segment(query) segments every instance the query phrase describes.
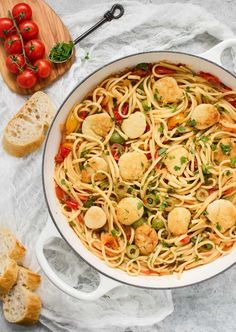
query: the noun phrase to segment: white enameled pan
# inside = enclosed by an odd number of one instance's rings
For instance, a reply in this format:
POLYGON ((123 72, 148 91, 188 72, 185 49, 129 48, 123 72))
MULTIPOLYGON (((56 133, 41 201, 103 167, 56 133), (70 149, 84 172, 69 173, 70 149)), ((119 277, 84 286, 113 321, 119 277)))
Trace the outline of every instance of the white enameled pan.
POLYGON ((61 138, 60 128, 60 124, 64 123, 70 110, 75 103, 81 101, 85 95, 104 79, 113 73, 118 72, 142 62, 157 62, 161 60, 166 60, 175 63, 182 63, 190 66, 193 70, 209 72, 218 77, 226 85, 236 89, 236 77, 231 73, 222 67, 221 60, 221 54, 227 47, 236 46, 236 39, 231 39, 222 42, 205 53, 198 56, 186 53, 165 51, 157 51, 141 53, 127 56, 107 64, 90 75, 75 87, 73 91, 67 97, 59 109, 55 117, 48 134, 45 146, 43 157, 42 173, 44 193, 50 216, 48 223, 39 238, 36 247, 36 252, 39 263, 47 276, 58 288, 70 295, 77 298, 87 300, 93 300, 98 298, 110 290, 120 285, 120 283, 151 289, 170 289, 194 284, 213 277, 232 266, 236 261, 236 250, 229 254, 216 260, 209 264, 185 271, 179 280, 175 275, 163 276, 131 276, 121 270, 111 268, 85 248, 71 228, 65 218, 61 213, 59 203, 55 195, 53 178, 54 170, 54 157, 57 153, 61 138), (90 293, 85 293, 75 289, 68 285, 57 276, 48 263, 43 252, 44 245, 53 237, 62 237, 77 254, 86 262, 100 273, 100 285, 96 290, 90 293))

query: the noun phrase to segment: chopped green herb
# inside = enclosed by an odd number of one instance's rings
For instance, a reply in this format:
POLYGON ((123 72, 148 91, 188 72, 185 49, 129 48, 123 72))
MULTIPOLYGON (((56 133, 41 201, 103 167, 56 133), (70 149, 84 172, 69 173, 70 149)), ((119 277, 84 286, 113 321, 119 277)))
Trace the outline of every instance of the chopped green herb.
POLYGON ((90 56, 88 52, 87 52, 84 58, 85 60, 89 60, 90 58, 90 56))
POLYGON ((85 150, 87 149, 83 150, 80 154, 80 158, 84 158, 86 155, 87 154, 89 153, 89 150, 85 150))
POLYGON ((160 212, 161 211, 165 209, 168 205, 168 202, 164 201, 163 201, 159 207, 160 212))
POLYGON ((187 123, 188 125, 192 127, 196 126, 197 123, 195 119, 189 119, 187 123))
POLYGON ((167 149, 165 148, 160 148, 158 154, 159 152, 159 156, 161 156, 165 155, 167 149))
POLYGON ((192 92, 191 87, 187 86, 185 90, 187 92, 192 92))
POLYGON ((180 133, 182 133, 186 131, 186 128, 182 126, 181 126, 177 128, 177 131, 180 133))
POLYGON ((187 157, 183 156, 182 155, 180 159, 181 165, 182 165, 186 163, 187 161, 187 157))
POLYGON ((137 204, 137 207, 139 211, 142 207, 143 209, 143 204, 140 200, 137 204))
POLYGON ((211 144, 211 149, 212 151, 216 151, 217 147, 217 144, 211 144))
POLYGON ((61 185, 66 185, 65 179, 62 179, 61 181, 61 185))
POLYGON ((230 152, 232 148, 230 145, 226 145, 222 143, 220 143, 220 147, 224 155, 229 155, 230 152))
POLYGON ((131 187, 130 186, 127 190, 127 193, 131 194, 132 193, 134 189, 131 187))
POLYGON ((113 237, 117 237, 119 233, 117 230, 113 229, 112 228, 111 233, 113 237))
POLYGON ((231 174, 230 170, 228 170, 225 172, 226 176, 229 176, 231 174))
POLYGON ((158 94, 156 92, 154 95, 154 98, 157 102, 158 100, 158 94))
POLYGON ((234 167, 236 166, 236 157, 231 157, 230 160, 230 164, 233 168, 234 167))
POLYGON ((148 105, 148 101, 147 100, 143 100, 142 103, 143 108, 145 112, 149 112, 151 110, 151 106, 148 105))
POLYGON ((80 170, 84 170, 85 169, 85 165, 82 163, 80 163, 79 166, 80 170))
POLYGON ((209 214, 208 211, 205 210, 203 213, 204 216, 207 216, 209 214))
POLYGON ((59 62, 64 61, 70 58, 74 45, 72 41, 68 43, 63 42, 59 43, 58 43, 52 48, 49 55, 49 59, 53 62, 59 62))
POLYGON ((180 167, 176 165, 175 164, 174 169, 176 171, 178 171, 182 168, 180 167))
POLYGON ((91 197, 86 201, 84 202, 83 207, 88 208, 89 208, 94 205, 94 201, 95 202, 93 198, 91 197))
POLYGON ((195 245, 197 240, 197 236, 192 236, 194 237, 191 237, 190 241, 195 245))
POLYGON ((204 135, 202 136, 198 139, 204 142, 208 142, 209 140, 209 138, 204 135))
POLYGON ((192 147, 190 147, 189 150, 190 153, 193 154, 195 153, 192 147))
POLYGON ((218 222, 216 225, 217 230, 220 231, 221 231, 222 228, 220 224, 218 222))
POLYGON ((208 175, 211 174, 210 171, 211 166, 209 165, 204 165, 203 163, 202 167, 202 171, 204 175, 208 175))
POLYGON ((158 131, 162 133, 163 133, 164 129, 164 125, 161 123, 159 128, 158 131))
POLYGON ((72 227, 75 227, 76 225, 73 221, 69 221, 69 225, 72 227))
POLYGON ((160 242, 163 246, 164 247, 169 248, 173 246, 173 245, 166 242, 166 241, 162 241, 160 242))
POLYGON ((167 193, 170 194, 175 193, 175 191, 173 187, 168 187, 167 189, 167 193))
POLYGON ((177 105, 175 105, 171 107, 172 111, 170 112, 175 113, 177 110, 177 105))
POLYGON ((140 69, 146 71, 148 71, 149 67, 148 69, 148 63, 140 63, 136 65, 136 69, 140 69))

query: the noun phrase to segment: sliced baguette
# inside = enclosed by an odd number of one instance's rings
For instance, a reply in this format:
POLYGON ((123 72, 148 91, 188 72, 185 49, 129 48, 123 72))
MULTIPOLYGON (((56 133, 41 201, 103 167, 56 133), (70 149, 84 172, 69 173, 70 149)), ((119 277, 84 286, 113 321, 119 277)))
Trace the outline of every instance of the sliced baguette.
POLYGON ((24 257, 26 249, 25 248, 15 237, 9 230, 4 228, 0 228, 0 255, 7 255, 11 258, 16 261, 22 261, 20 260, 24 257))
POLYGON ((18 274, 17 283, 23 286, 32 291, 35 291, 38 287, 41 281, 41 276, 38 274, 28 269, 23 267, 19 267, 18 274))
POLYGON ((12 288, 8 294, 3 297, 3 313, 5 318, 8 322, 13 323, 28 325, 34 324, 38 321, 42 305, 41 306, 41 301, 39 296, 20 284, 17 284, 12 288))
POLYGON ((0 299, 5 294, 9 292, 16 282, 18 274, 18 266, 16 262, 16 261, 5 255, 4 255, 0 257, 0 299))
POLYGON ((10 154, 17 157, 21 157, 26 155, 34 151, 39 148, 43 141, 45 137, 45 133, 50 125, 53 118, 55 112, 54 107, 49 98, 45 93, 39 91, 34 94, 23 106, 18 112, 10 121, 7 125, 4 131, 3 140, 3 145, 6 151, 10 154))

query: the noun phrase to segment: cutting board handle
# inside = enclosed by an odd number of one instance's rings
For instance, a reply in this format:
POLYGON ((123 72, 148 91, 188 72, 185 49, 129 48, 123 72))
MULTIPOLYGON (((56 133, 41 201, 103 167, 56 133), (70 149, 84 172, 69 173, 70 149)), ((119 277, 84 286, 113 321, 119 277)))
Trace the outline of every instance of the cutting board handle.
POLYGON ((123 16, 124 12, 124 7, 120 4, 114 4, 110 10, 106 12, 101 20, 96 23, 96 24, 86 31, 81 35, 75 39, 73 43, 75 45, 81 41, 90 34, 96 30, 102 25, 105 23, 110 21, 114 19, 118 19, 123 16))

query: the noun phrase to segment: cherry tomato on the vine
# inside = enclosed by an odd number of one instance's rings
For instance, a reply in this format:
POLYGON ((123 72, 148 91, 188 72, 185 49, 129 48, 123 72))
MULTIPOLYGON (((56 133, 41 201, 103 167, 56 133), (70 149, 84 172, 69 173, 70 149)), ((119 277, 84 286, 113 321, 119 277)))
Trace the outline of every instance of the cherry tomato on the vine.
POLYGON ((34 87, 37 82, 37 78, 33 71, 30 69, 25 69, 24 71, 17 76, 17 84, 22 88, 30 88, 34 87))
POLYGON ((24 21, 19 24, 19 29, 24 40, 28 41, 29 40, 36 38, 38 34, 39 30, 37 24, 35 22, 28 20, 26 21, 24 21))
POLYGON ((38 39, 34 39, 29 41, 25 44, 25 50, 27 57, 31 60, 35 60, 39 59, 43 57, 45 52, 45 47, 42 41, 38 39))
POLYGON ((13 22, 11 19, 6 17, 7 18, 0 18, 0 38, 5 39, 10 36, 14 34, 15 34, 15 30, 13 22))
POLYGON ((12 55, 8 55, 6 59, 6 66, 9 71, 14 74, 18 74, 23 71, 24 65, 25 67, 25 62, 24 58, 22 54, 14 54, 12 55))
POLYGON ((35 70, 38 77, 43 78, 47 78, 50 74, 52 69, 52 65, 51 64, 48 60, 44 59, 38 59, 34 64, 34 65, 36 68, 35 70))
POLYGON ((31 19, 32 15, 32 10, 30 6, 28 4, 24 3, 18 3, 13 7, 12 12, 13 17, 18 23, 23 21, 31 19))
POLYGON ((4 47, 7 53, 10 54, 14 54, 21 53, 22 51, 22 46, 21 41, 19 35, 15 34, 7 38, 4 43, 4 47))

